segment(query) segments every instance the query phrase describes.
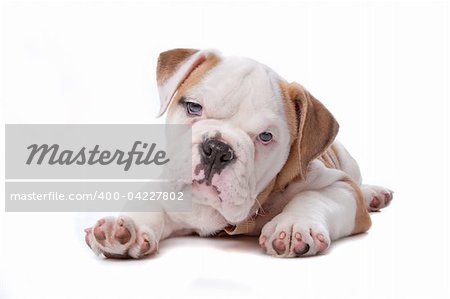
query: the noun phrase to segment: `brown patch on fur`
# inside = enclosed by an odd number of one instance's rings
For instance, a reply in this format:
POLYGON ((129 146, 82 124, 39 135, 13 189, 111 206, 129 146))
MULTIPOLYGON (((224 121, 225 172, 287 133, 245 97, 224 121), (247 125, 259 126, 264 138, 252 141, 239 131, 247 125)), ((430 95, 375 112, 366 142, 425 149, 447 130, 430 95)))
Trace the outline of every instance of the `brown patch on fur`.
POLYGON ((194 86, 197 86, 199 83, 211 69, 215 67, 220 61, 220 57, 213 54, 209 54, 205 61, 201 64, 196 67, 190 74, 181 84, 178 88, 174 98, 169 106, 168 110, 170 114, 171 109, 177 105, 182 97, 186 94, 188 90, 194 86))
POLYGON ((281 91, 283 95, 285 110, 292 142, 289 156, 284 166, 277 177, 277 188, 283 189, 293 180, 297 178, 304 179, 306 174, 309 163, 320 155, 330 146, 338 132, 339 126, 331 113, 316 99, 305 89, 300 85, 296 83, 290 83, 280 82, 281 91))
POLYGON ((194 49, 171 49, 173 50, 166 51, 161 53, 158 58, 157 69, 157 82, 159 86, 163 83, 175 73, 177 69, 181 66, 182 62, 186 60, 191 56, 200 50, 194 49))
POLYGON ((256 225, 256 221, 253 217, 237 225, 230 225, 224 228, 223 230, 229 235, 249 234, 251 234, 255 229, 256 225))
POLYGON ((342 181, 350 186, 356 194, 356 209, 354 229, 353 228, 352 234, 356 234, 365 232, 369 230, 372 224, 370 216, 365 206, 364 201, 364 196, 358 184, 353 181, 350 177, 345 177, 342 181))
POLYGON ((196 49, 174 49, 161 53, 158 59, 157 72, 157 80, 159 88, 163 88, 163 96, 160 94, 161 99, 159 116, 163 114, 174 102, 177 103, 181 97, 186 91, 187 88, 197 84, 204 77, 205 73, 216 65, 220 60, 219 56, 210 51, 200 52, 196 49), (174 77, 180 69, 183 69, 183 73, 178 74, 177 81, 167 85, 173 75, 174 77))

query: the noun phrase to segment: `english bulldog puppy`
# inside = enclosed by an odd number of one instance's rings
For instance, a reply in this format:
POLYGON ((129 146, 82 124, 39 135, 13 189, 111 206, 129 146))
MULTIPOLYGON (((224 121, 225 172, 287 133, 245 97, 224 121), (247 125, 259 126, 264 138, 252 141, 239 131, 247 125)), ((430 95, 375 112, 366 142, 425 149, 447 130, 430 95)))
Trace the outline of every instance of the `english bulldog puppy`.
POLYGON ((259 236, 259 243, 265 253, 279 257, 295 257, 315 255, 325 251, 333 240, 368 231, 371 225, 370 212, 386 207, 391 201, 393 192, 386 188, 363 184, 358 165, 343 146, 335 140, 339 126, 332 114, 302 86, 296 83, 289 83, 268 67, 248 58, 224 57, 214 50, 175 49, 160 53, 157 68, 157 79, 160 97, 160 116, 167 111, 167 124, 189 124, 192 128, 192 213, 175 213, 167 211, 159 213, 128 213, 121 216, 101 219, 91 228, 86 229, 85 241, 94 252, 110 258, 139 258, 155 253, 161 241, 171 237, 195 233, 201 236, 211 236, 221 233, 259 236))

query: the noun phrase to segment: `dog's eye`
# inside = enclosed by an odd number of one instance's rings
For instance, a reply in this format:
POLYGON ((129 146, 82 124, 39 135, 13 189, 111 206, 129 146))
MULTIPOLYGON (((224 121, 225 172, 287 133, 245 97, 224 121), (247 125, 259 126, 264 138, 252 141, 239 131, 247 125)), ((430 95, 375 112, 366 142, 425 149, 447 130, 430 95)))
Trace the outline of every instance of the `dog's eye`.
POLYGON ((197 103, 193 102, 186 102, 186 109, 189 115, 195 115, 200 116, 202 113, 202 109, 203 109, 201 105, 197 103))
POLYGON ((263 132, 258 135, 259 140, 264 144, 268 144, 273 138, 273 137, 272 133, 268 132, 263 132))

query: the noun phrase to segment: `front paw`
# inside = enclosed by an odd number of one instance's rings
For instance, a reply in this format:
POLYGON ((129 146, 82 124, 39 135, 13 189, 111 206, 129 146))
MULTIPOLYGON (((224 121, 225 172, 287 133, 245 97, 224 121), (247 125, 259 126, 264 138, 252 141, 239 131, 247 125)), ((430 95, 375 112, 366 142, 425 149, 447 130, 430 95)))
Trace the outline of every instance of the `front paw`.
POLYGON ((296 217, 284 215, 279 215, 264 226, 259 239, 259 243, 266 253, 278 257, 295 257, 316 255, 326 250, 331 244, 329 233, 325 226, 318 222, 301 220, 296 217))
POLYGON ((155 252, 157 248, 157 241, 152 230, 146 227, 137 227, 133 220, 127 217, 121 216, 117 218, 113 217, 104 218, 99 220, 94 227, 85 229, 85 240, 87 244, 97 255, 102 254, 108 258, 140 258, 155 252))

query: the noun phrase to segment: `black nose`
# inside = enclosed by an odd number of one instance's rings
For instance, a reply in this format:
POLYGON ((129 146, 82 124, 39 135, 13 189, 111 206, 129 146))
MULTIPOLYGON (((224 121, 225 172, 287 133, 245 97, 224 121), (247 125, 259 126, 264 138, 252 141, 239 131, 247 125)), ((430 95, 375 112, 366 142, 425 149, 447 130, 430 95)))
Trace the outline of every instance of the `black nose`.
POLYGON ((209 138, 202 143, 200 152, 202 159, 202 163, 206 166, 210 166, 207 168, 211 169, 212 175, 215 172, 220 172, 226 166, 234 159, 234 152, 232 148, 227 144, 217 139, 213 138, 209 138))

